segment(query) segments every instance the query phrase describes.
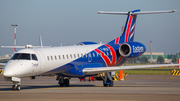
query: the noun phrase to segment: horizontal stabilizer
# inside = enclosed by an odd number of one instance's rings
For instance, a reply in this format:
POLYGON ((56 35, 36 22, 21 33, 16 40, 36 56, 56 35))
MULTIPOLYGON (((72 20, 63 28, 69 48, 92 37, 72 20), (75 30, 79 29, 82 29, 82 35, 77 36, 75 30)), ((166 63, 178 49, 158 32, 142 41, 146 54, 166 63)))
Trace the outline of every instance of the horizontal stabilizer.
POLYGON ((0 46, 3 48, 15 48, 13 47, 20 48, 25 48, 25 46, 0 46))
POLYGON ((111 14, 124 15, 128 15, 128 12, 110 12, 98 11, 98 14, 111 14))
MULTIPOLYGON (((170 13, 177 12, 177 10, 169 10, 165 11, 147 11, 139 12, 135 12, 131 13, 133 12, 130 13, 136 15, 147 14, 152 14, 165 13, 170 13)), ((98 14, 109 14, 122 15, 128 15, 129 12, 110 12, 98 11, 98 14)))
POLYGON ((159 64, 155 65, 143 65, 129 66, 121 66, 107 67, 101 67, 87 68, 83 69, 83 73, 86 74, 96 74, 100 73, 113 71, 124 70, 134 69, 147 68, 161 67, 172 66, 180 66, 180 64, 159 64))
POLYGON ((28 49, 35 48, 40 48, 51 47, 53 46, 42 46, 44 47, 40 46, 35 46, 31 45, 27 45, 25 46, 0 46, 3 48, 15 48, 13 47, 18 48, 30 48, 28 49))

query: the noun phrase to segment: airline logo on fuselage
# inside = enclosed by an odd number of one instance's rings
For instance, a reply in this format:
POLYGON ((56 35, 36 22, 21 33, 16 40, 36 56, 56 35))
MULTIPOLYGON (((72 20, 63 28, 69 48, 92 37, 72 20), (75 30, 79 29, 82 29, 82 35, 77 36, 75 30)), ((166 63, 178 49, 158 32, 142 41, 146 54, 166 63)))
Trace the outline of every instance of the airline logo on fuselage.
POLYGON ((133 46, 133 53, 144 52, 144 48, 142 47, 136 46, 138 47, 133 46))
POLYGON ((33 67, 37 67, 39 65, 37 64, 33 64, 33 67))

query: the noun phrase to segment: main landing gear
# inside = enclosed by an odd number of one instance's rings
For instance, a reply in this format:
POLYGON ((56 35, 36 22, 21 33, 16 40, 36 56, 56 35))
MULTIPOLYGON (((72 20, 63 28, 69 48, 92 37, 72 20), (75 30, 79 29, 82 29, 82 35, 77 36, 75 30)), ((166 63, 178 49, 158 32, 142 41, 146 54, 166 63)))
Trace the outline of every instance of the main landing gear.
POLYGON ((103 80, 103 86, 106 87, 113 87, 113 82, 110 72, 106 72, 104 77, 101 76, 101 77, 103 80))
POLYGON ((59 83, 60 87, 65 87, 63 86, 68 87, 69 87, 69 82, 70 84, 69 79, 70 78, 65 78, 62 76, 58 76, 56 80, 59 80, 58 85, 59 83))

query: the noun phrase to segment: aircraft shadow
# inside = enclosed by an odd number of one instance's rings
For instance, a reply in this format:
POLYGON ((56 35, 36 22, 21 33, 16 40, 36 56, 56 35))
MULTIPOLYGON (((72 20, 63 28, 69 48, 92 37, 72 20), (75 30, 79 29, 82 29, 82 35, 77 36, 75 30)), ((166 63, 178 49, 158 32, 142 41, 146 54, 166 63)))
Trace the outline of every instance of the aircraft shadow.
MULTIPOLYGON (((78 87, 96 87, 98 86, 92 85, 71 85, 68 87, 61 87, 58 85, 54 85, 40 86, 27 86, 29 85, 25 86, 27 85, 22 85, 21 88, 21 90, 29 90, 33 89, 31 90, 38 89, 44 89, 55 88, 59 87, 60 88, 65 88, 78 87)), ((10 86, 7 87, 9 88, 1 88, 0 91, 12 91, 12 87, 10 86)), ((3 86, 2 84, 1 86, 3 86)), ((4 86, 6 86, 5 84, 4 86)))
MULTIPOLYGON (((78 87, 76 88, 83 87, 104 87, 102 84, 102 86, 88 85, 71 85, 68 87, 60 87, 59 85, 55 85, 41 86, 27 86, 29 85, 26 86, 22 85, 21 88, 21 90, 31 90, 40 89, 44 89, 59 88, 65 88, 78 87)), ((147 87, 170 87, 168 86, 155 85, 153 86, 142 86, 144 85, 140 86, 123 86, 115 85, 112 87, 126 87, 130 88, 135 87, 144 87, 142 88, 147 87)), ((0 91, 12 91, 12 89, 10 85, 8 88, 1 88, 0 91)), ((175 87, 179 87, 177 86, 172 86, 175 87)), ((6 86, 5 84, 4 86, 6 86)))

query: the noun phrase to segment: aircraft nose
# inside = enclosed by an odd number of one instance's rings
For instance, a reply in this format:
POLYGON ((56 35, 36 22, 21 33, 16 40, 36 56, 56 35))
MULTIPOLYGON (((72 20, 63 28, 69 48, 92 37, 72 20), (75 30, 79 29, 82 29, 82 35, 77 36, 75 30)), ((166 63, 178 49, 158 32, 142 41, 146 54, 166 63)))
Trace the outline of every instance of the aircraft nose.
POLYGON ((8 62, 4 68, 3 72, 3 76, 8 77, 16 76, 18 72, 19 69, 17 68, 21 66, 20 65, 10 62, 9 64, 8 62))
POLYGON ((11 77, 13 75, 12 70, 8 69, 5 69, 3 72, 3 76, 7 77, 11 77))
POLYGON ((18 60, 20 61, 12 60, 14 61, 10 61, 9 64, 8 62, 4 68, 3 72, 3 76, 8 77, 17 77, 27 75, 29 72, 29 67, 33 66, 32 65, 32 63, 28 61, 22 61, 18 60))

